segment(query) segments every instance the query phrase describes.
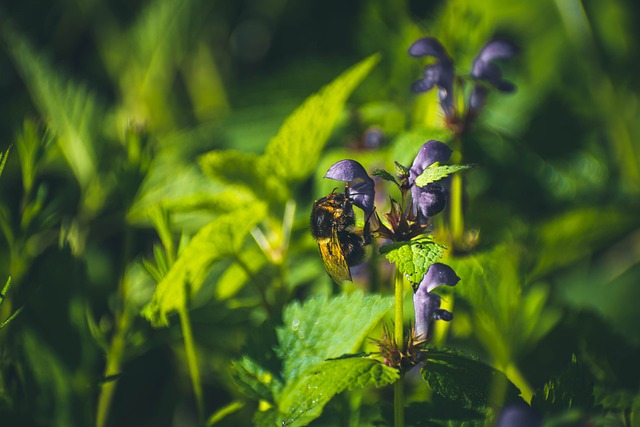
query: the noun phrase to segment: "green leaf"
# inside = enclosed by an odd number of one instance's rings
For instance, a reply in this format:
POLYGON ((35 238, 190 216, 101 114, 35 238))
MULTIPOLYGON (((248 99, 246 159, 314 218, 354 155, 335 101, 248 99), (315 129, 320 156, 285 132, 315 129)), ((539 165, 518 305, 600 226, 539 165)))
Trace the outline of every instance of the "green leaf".
POLYGON ((284 182, 290 183, 297 182, 306 178, 314 171, 321 153, 338 120, 342 113, 346 100, 359 83, 365 78, 372 68, 379 60, 379 55, 372 55, 346 71, 319 92, 311 96, 285 120, 278 133, 269 143, 261 160, 262 166, 268 173, 277 176, 284 182))
POLYGON ((443 255, 446 246, 435 242, 429 238, 414 240, 407 242, 398 242, 380 247, 380 254, 385 255, 388 261, 394 263, 401 272, 405 274, 409 281, 414 284, 420 282, 431 265, 439 260, 443 255))
POLYGON ((233 150, 217 150, 204 154, 199 159, 199 164, 206 175, 213 180, 217 180, 225 184, 244 184, 251 188, 258 184, 259 178, 256 173, 260 156, 254 153, 250 153, 233 150))
POLYGON ((577 359, 573 354, 571 364, 558 378, 548 381, 541 390, 537 391, 532 400, 532 407, 537 409, 546 414, 555 414, 574 409, 586 411, 592 410, 595 405, 593 379, 586 368, 577 359))
POLYGON ((397 181, 394 176, 385 170, 381 169, 378 169, 372 172, 372 176, 376 176, 384 180, 392 182, 398 184, 397 181))
POLYGON ((379 387, 394 383, 399 377, 399 371, 387 366, 374 359, 357 357, 323 361, 313 369, 308 371, 296 381, 290 384, 282 391, 279 403, 279 412, 284 415, 280 425, 291 426, 304 426, 320 415, 324 406, 337 394, 346 389, 362 388, 372 385, 379 387))
POLYGON ((273 401, 273 390, 278 388, 282 385, 274 374, 249 357, 243 355, 242 359, 232 362, 231 369, 231 373, 234 380, 244 394, 256 400, 260 400, 273 401))
POLYGON ((453 257, 446 261, 467 284, 472 282, 473 286, 460 286, 455 293, 470 303, 472 309, 474 332, 493 358, 501 363, 508 363, 537 342, 561 319, 559 311, 546 303, 549 293, 547 285, 540 283, 526 287, 524 281, 525 274, 522 264, 523 248, 513 243, 504 243, 489 250, 476 252, 472 255, 459 258, 453 257))
MULTIPOLYGON (((98 41, 102 58, 114 81, 119 81, 120 96, 123 101, 123 110, 120 114, 130 120, 140 123, 149 123, 152 128, 171 129, 175 123, 175 112, 171 111, 174 81, 179 64, 192 47, 190 43, 193 33, 193 18, 198 15, 194 8, 195 2, 187 0, 166 0, 148 3, 129 29, 124 29, 119 25, 113 24, 104 32, 99 34, 98 41)), ((100 18, 108 22, 109 16, 100 18)))
POLYGON ((429 184, 437 181, 453 173, 468 169, 476 166, 472 164, 466 165, 448 165, 434 166, 426 168, 422 174, 416 178, 415 183, 418 186, 422 187, 429 184))
POLYGON ((304 372, 315 367, 319 363, 327 359, 334 358, 357 351, 363 341, 369 332, 393 306, 393 298, 374 295, 363 296, 362 292, 356 292, 350 295, 341 295, 333 298, 317 297, 309 300, 302 305, 296 302, 286 307, 283 316, 283 326, 277 329, 279 345, 278 354, 283 360, 283 377, 287 383, 296 379, 304 372))
POLYGON ((215 295, 217 299, 222 300, 228 299, 234 296, 241 290, 243 286, 251 280, 256 280, 255 275, 260 274, 260 270, 267 264, 267 260, 262 250, 255 246, 251 246, 238 254, 238 259, 229 266, 219 277, 216 284, 215 295))
POLYGON ((104 115, 95 95, 84 85, 77 85, 73 81, 64 79, 41 57, 33 49, 24 39, 14 32, 5 29, 4 35, 10 47, 10 52, 37 107, 57 136, 57 141, 67 161, 81 186, 86 189, 96 174, 95 136, 100 133, 100 124, 104 115))
POLYGON ((206 277, 213 262, 225 258, 234 257, 239 252, 246 237, 254 226, 263 219, 266 211, 264 205, 256 202, 250 209, 246 209, 221 215, 198 232, 180 254, 166 276, 158 285, 151 301, 143 310, 143 315, 149 319, 154 326, 168 326, 167 314, 186 307, 188 296, 196 294, 206 277))
POLYGON ((457 402, 468 408, 482 409, 496 403, 490 400, 497 389, 504 389, 505 402, 519 400, 520 390, 508 380, 505 374, 477 359, 454 350, 437 349, 430 349, 425 352, 426 363, 421 370, 423 377, 433 391, 444 398, 457 402))

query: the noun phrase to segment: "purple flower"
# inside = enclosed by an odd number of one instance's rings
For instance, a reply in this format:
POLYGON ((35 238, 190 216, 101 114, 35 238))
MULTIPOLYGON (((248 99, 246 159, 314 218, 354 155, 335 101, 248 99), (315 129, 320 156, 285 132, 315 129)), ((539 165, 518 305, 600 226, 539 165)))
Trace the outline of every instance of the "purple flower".
POLYGON ((538 427, 542 425, 542 417, 535 409, 524 403, 512 403, 505 406, 501 411, 496 421, 495 427, 510 427, 514 426, 525 427, 538 427))
POLYGON ((511 92, 515 91, 516 87, 513 83, 502 79, 502 72, 493 61, 499 59, 506 59, 514 57, 517 53, 517 47, 509 42, 497 39, 489 42, 484 46, 473 62, 471 74, 473 79, 486 82, 493 86, 501 92, 511 92))
POLYGON ((441 106, 446 116, 452 117, 454 110, 453 86, 455 74, 453 62, 440 42, 436 39, 432 37, 429 37, 420 39, 413 43, 409 49, 409 54, 414 57, 430 56, 436 58, 437 62, 424 68, 424 77, 416 82, 412 85, 412 91, 416 93, 425 92, 430 90, 435 86, 439 87, 438 94, 441 106))
POLYGON ((438 184, 432 183, 422 187, 415 185, 416 178, 422 174, 424 170, 436 162, 445 162, 450 158, 452 151, 447 145, 439 141, 430 140, 421 147, 409 171, 409 183, 411 186, 411 192, 413 204, 413 210, 417 215, 419 222, 424 224, 429 218, 442 211, 446 205, 446 192, 445 188, 438 184))
POLYGON ((431 292, 440 285, 456 286, 460 279, 456 274, 451 267, 441 263, 434 263, 429 268, 419 285, 413 296, 415 319, 415 335, 424 339, 428 338, 429 325, 432 320, 441 320, 450 321, 453 317, 452 313, 440 308, 441 297, 431 292))
POLYGON ((363 166, 356 161, 347 159, 339 161, 331 166, 325 175, 326 178, 347 182, 346 195, 354 202, 352 203, 362 209, 367 217, 371 215, 374 209, 375 188, 373 179, 367 173, 363 166))

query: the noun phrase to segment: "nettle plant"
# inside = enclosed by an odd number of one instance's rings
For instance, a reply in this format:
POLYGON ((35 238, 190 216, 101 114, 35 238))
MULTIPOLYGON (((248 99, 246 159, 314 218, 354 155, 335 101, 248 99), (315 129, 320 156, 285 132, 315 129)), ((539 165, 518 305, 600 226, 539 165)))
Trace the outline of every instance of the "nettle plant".
MULTIPOLYGON (((448 247, 434 239, 432 218, 445 210, 452 190, 451 179, 474 164, 447 164, 454 150, 442 141, 430 140, 419 147, 411 165, 406 166, 396 162, 394 173, 379 168, 371 174, 395 189, 395 196, 390 197, 388 213, 381 213, 375 204, 375 181, 358 160, 346 159, 334 163, 323 177, 344 182, 344 190, 335 189, 328 195, 316 201, 311 210, 311 230, 328 274, 339 285, 352 281, 350 268, 363 262, 364 246, 370 244, 394 266, 393 296, 365 295, 360 291, 345 292, 338 296, 312 298, 303 303, 296 302, 284 307, 281 324, 276 327, 275 344, 264 344, 270 325, 257 333, 257 345, 233 363, 233 377, 245 394, 260 402, 253 421, 260 426, 303 426, 321 416, 327 422, 337 422, 335 408, 323 414, 323 409, 336 394, 369 386, 382 387, 394 384, 393 410, 385 404, 355 410, 361 420, 403 426, 407 417, 410 425, 422 420, 437 421, 453 419, 482 422, 492 413, 491 408, 504 402, 522 402, 519 390, 499 371, 473 357, 454 350, 430 346, 432 323, 436 320, 451 321, 453 313, 442 306, 443 297, 433 291, 440 286, 453 287, 461 280, 453 269, 443 262, 448 247), (417 370, 432 392, 432 398, 406 406, 404 397, 405 376, 417 370), (384 324, 381 339, 373 340, 376 345, 363 353, 363 342, 393 308, 393 329, 384 324), (413 294, 414 317, 407 325, 404 316, 404 302, 407 291, 413 294), (496 400, 492 386, 500 384, 500 402, 496 400), (356 218, 362 218, 361 227, 356 227, 356 218), (363 212, 356 216, 354 206, 363 212)), ((441 107, 455 140, 479 113, 488 95, 487 83, 502 90, 514 88, 503 81, 492 60, 516 53, 506 42, 490 42, 474 62, 473 89, 466 107, 453 102, 454 64, 436 39, 420 39, 409 49, 412 56, 431 55, 440 61, 426 68, 424 78, 413 86, 414 91, 425 91, 437 85, 441 107)))

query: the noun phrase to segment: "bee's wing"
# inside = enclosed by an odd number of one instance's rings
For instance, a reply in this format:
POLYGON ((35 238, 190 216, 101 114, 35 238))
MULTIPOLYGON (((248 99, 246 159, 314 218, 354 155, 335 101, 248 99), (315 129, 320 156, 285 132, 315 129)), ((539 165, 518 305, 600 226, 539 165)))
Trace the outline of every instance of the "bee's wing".
POLYGON ((318 239, 318 244, 326 270, 336 284, 342 284, 342 282, 352 280, 349 268, 341 248, 340 241, 339 243, 337 232, 334 230, 331 238, 318 239))

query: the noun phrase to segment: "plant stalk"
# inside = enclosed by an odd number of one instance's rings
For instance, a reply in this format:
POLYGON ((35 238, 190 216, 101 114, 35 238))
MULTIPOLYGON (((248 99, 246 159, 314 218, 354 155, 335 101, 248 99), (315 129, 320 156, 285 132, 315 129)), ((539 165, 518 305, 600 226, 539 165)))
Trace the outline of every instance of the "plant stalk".
MULTIPOLYGON (((395 342, 399 350, 403 351, 404 344, 403 327, 403 309, 404 289, 402 272, 396 268, 395 275, 394 293, 395 295, 395 317, 394 332, 395 342)), ((394 384, 394 427, 404 427, 404 400, 403 379, 403 375, 401 371, 400 377, 394 384)))
POLYGON ((188 311, 185 307, 179 310, 179 314, 183 336, 185 352, 186 357, 193 388, 195 398, 200 422, 204 421, 204 411, 203 396, 195 347, 188 311))

